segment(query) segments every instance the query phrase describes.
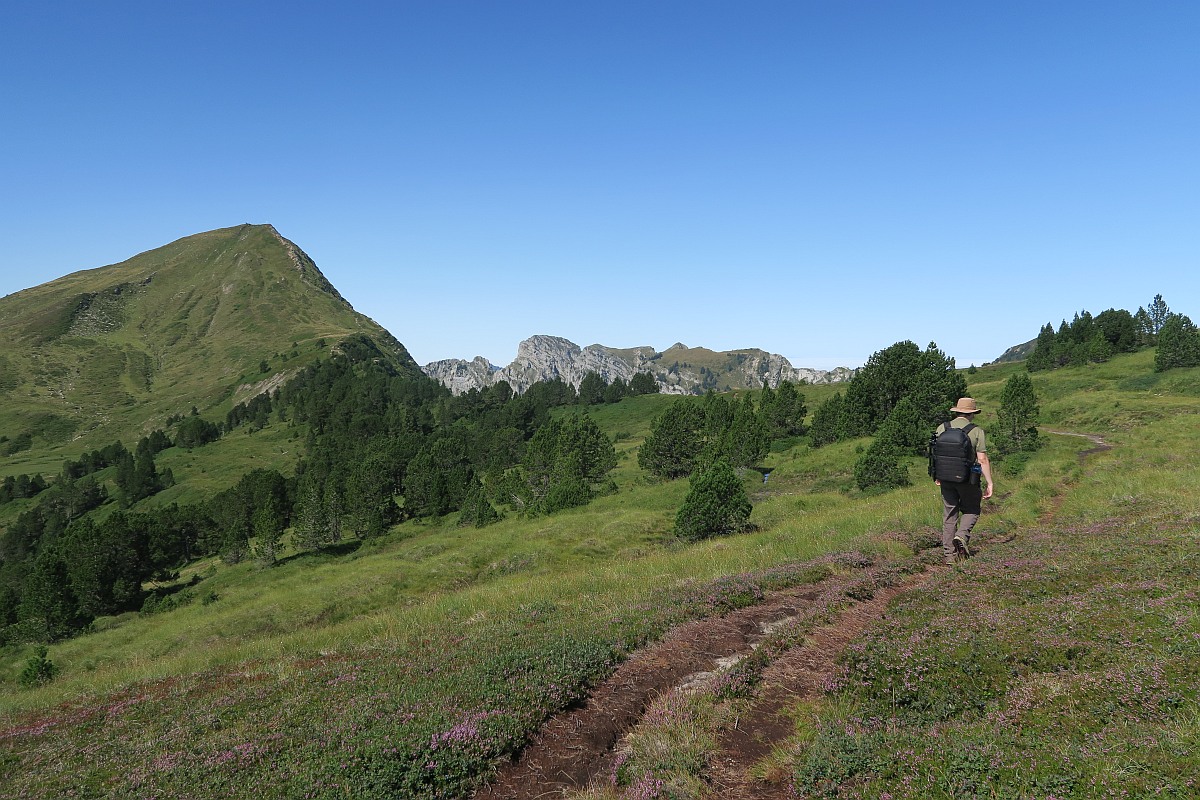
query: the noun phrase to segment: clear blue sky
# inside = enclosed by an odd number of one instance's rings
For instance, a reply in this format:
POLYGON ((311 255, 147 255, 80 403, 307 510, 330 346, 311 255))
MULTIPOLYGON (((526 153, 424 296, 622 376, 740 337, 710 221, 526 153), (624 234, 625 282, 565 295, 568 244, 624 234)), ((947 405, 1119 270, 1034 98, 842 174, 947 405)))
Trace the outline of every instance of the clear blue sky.
POLYGON ((191 233, 248 222, 273 224, 308 253, 349 301, 397 335, 419 362, 480 354, 506 365, 526 336, 546 332, 585 344, 765 348, 799 366, 855 366, 896 340, 935 341, 961 364, 981 363, 1081 309, 1136 308, 1161 292, 1172 309, 1200 319, 1200 2, 852 2, 655 2, 259 2, 9 2, 0 27, 0 295, 129 257, 191 233))

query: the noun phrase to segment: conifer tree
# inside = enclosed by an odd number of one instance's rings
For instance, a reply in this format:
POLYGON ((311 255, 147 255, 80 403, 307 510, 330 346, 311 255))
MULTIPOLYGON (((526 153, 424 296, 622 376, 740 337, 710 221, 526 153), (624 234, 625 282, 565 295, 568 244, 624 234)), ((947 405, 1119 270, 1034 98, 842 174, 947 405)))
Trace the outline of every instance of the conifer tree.
POLYGON ((678 536, 691 541, 740 531, 746 528, 752 508, 743 484, 727 461, 720 459, 709 467, 695 476, 683 504, 677 513, 675 528, 678 536))
POLYGON ((298 548, 306 550, 316 550, 330 542, 330 527, 321 487, 315 480, 308 479, 303 484, 301 498, 296 516, 295 536, 298 548))
POLYGON ((40 549, 22 586, 21 599, 17 609, 17 620, 25 625, 28 631, 44 641, 52 641, 67 637, 83 625, 86 618, 81 618, 78 608, 78 601, 71 589, 67 566, 59 551, 59 547, 55 543, 40 549))
POLYGON ((681 398, 677 400, 652 422, 650 432, 638 451, 638 463, 641 468, 661 478, 672 479, 686 476, 691 474, 704 447, 703 431, 705 418, 703 410, 693 401, 681 398))
POLYGON ((58 668, 48 657, 48 648, 44 645, 40 645, 35 648, 34 656, 28 659, 20 675, 20 682, 23 686, 30 687, 42 685, 51 681, 58 673, 58 668))
POLYGON ((1149 314, 1144 307, 1139 307, 1134 316, 1139 346, 1153 346, 1155 338, 1153 324, 1149 314))
POLYGON ((539 428, 529 443, 522 465, 531 500, 528 509, 536 513, 552 513, 558 510, 586 504, 594 495, 594 488, 616 464, 616 453, 611 442, 588 415, 553 420, 539 428))
POLYGON ((907 466, 903 461, 904 454, 891 442, 878 437, 856 462, 854 468, 855 483, 861 491, 873 493, 910 485, 907 466))
POLYGON ((660 388, 652 373, 646 372, 639 372, 632 377, 629 386, 629 393, 634 396, 649 394, 656 394, 660 392, 660 388))
POLYGON ((1200 366, 1200 332, 1187 316, 1179 314, 1169 314, 1158 332, 1154 371, 1160 372, 1175 368, 1200 366))
POLYGON ((623 379, 618 376, 605 388, 603 395, 605 403, 610 404, 618 402, 630 393, 628 385, 623 379))
POLYGON ((849 382, 842 414, 845 421, 845 439, 874 433, 903 397, 911 396, 929 426, 939 421, 958 398, 966 394, 966 379, 955 370, 954 362, 931 341, 923 351, 912 341, 902 341, 872 355, 866 364, 849 382))
POLYGON ((1050 369, 1056 365, 1056 354, 1057 338, 1052 324, 1048 322, 1041 329, 1036 339, 1035 345, 1033 350, 1026 359, 1026 368, 1030 371, 1037 371, 1050 369))
POLYGON ((1106 340, 1116 353, 1133 352, 1138 347, 1138 338, 1137 325, 1133 316, 1128 311, 1110 308, 1096 316, 1096 325, 1102 332, 1106 340))
POLYGON ((1162 328, 1166 323, 1170 313, 1169 309, 1161 294, 1156 294, 1149 306, 1148 311, 1148 315, 1150 320, 1152 333, 1156 338, 1160 333, 1162 328))
POLYGON ((499 520, 500 516, 489 502, 480 480, 474 480, 464 501, 458 522, 459 526, 472 525, 477 528, 482 528, 499 520))
POLYGON ((596 405, 605 402, 605 392, 608 386, 604 378, 596 372, 590 370, 580 382, 578 393, 578 402, 585 405, 596 405))
POLYGON ((991 437, 992 449, 1000 456, 1018 452, 1031 452, 1040 446, 1036 424, 1039 407, 1031 380, 1027 374, 1016 373, 1007 381, 1002 392, 997 416, 998 424, 991 437))
POLYGON ((749 467, 759 463, 769 452, 771 437, 767 424, 756 411, 750 394, 746 393, 735 407, 733 419, 723 437, 719 456, 735 467, 749 467))
POLYGON ((812 447, 820 447, 850 438, 848 417, 846 410, 846 401, 841 392, 837 392, 817 407, 809 433, 812 447))
POLYGON ((778 438, 800 435, 804 429, 804 420, 808 411, 803 393, 799 391, 793 383, 785 380, 780 382, 775 397, 775 401, 770 414, 770 425, 773 435, 778 438))
POLYGON ((876 439, 898 453, 909 455, 923 455, 928 445, 931 428, 926 417, 918 407, 916 401, 910 396, 902 399, 892 411, 877 432, 876 439))

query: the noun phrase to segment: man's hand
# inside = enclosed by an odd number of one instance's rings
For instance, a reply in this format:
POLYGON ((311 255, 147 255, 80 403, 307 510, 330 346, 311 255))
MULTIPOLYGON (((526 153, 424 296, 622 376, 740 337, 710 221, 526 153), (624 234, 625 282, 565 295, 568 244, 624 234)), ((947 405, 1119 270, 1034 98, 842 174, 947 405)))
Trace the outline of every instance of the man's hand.
POLYGON ((988 483, 984 492, 981 499, 989 499, 993 494, 993 485, 990 483, 988 483))

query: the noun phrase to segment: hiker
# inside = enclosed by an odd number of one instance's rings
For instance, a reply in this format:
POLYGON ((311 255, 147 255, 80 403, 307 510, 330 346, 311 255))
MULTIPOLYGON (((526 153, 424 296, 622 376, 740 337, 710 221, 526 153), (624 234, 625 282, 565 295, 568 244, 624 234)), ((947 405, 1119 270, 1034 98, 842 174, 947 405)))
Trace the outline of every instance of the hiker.
POLYGON ((980 412, 974 398, 962 397, 950 411, 957 415, 950 421, 939 426, 930 444, 930 473, 940 488, 943 501, 943 518, 942 539, 945 564, 951 565, 970 555, 969 545, 971 532, 981 513, 981 501, 993 495, 994 486, 990 463, 986 451, 986 437, 983 429, 974 424, 973 419, 980 412), (986 480, 986 489, 981 486, 980 477, 986 480))

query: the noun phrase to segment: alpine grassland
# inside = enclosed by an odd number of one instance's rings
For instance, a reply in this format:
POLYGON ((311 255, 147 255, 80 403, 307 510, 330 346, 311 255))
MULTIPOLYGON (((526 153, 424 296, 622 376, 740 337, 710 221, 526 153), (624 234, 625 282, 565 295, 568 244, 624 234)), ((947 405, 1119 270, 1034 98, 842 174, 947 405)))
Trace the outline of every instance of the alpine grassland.
MULTIPOLYGON (((1200 431, 1200 369, 1152 373, 1153 354, 1146 352, 1034 376, 1047 446, 1012 475, 1000 464, 999 491, 976 530, 977 555, 953 567, 936 567, 924 584, 906 592, 849 647, 816 695, 793 697, 783 712, 792 731, 754 764, 743 765, 746 795, 855 798, 939 798, 1200 797, 1196 755, 1200 750, 1200 549, 1200 503, 1193 490, 1200 472, 1190 450, 1200 431), (1081 435, 1101 435, 1109 450, 1081 435)), ((708 776, 726 758, 721 737, 755 709, 755 692, 729 693, 729 684, 747 685, 779 646, 769 637, 752 656, 700 689, 678 689, 662 698, 627 738, 609 786, 584 793, 590 798, 712 797, 708 776)), ((981 369, 972 378, 971 393, 990 408, 1016 365, 981 369)), ((833 618, 819 605, 790 625, 811 628, 833 618)), ((935 496, 926 484, 892 494, 935 496)))
MULTIPOLYGON (((624 659, 684 621, 725 614, 785 587, 812 585, 820 600, 702 694, 666 696, 652 706, 605 794, 623 797, 702 797, 722 732, 753 704, 757 674, 852 602, 932 568, 940 571, 907 593, 846 654, 823 695, 794 703, 795 735, 751 772, 780 777, 802 797, 1013 797, 1196 796, 1194 758, 1200 739, 1200 621, 1197 617, 1197 469, 1189 446, 1200 433, 1200 369, 1152 373, 1152 351, 1097 364, 1034 374, 1046 446, 1018 465, 996 464, 998 488, 978 528, 978 556, 955 568, 934 567, 941 504, 919 457, 906 460, 913 486, 867 495, 855 488, 854 465, 869 438, 811 448, 802 436, 775 445, 761 468, 740 474, 753 505, 749 531, 687 543, 675 535, 674 521, 690 482, 656 480, 638 467, 636 449, 673 397, 638 396, 588 412, 618 450, 611 488, 586 506, 539 517, 513 513, 484 528, 457 525, 457 515, 404 522, 369 540, 348 539, 312 553, 282 545, 275 565, 196 561, 164 588, 165 607, 95 619, 87 633, 48 646, 8 645, 0 654, 0 796, 28 798, 464 798, 553 716, 578 703, 624 659), (1084 456, 1094 443, 1073 434, 1100 434, 1114 449, 1084 456), (820 594, 825 581, 837 575, 841 589, 820 594)), ((165 453, 184 494, 229 486, 215 447, 165 453)), ((285 425, 274 420, 258 431, 236 430, 219 444, 271 459, 301 445, 285 425)), ((984 367, 966 377, 990 424, 1006 380, 1021 364, 984 367)), ((803 387, 811 409, 835 388, 803 387)))

